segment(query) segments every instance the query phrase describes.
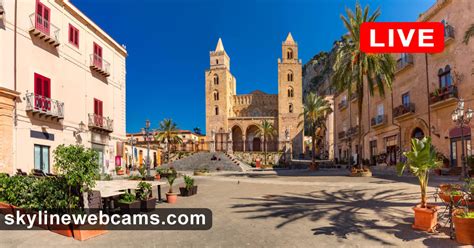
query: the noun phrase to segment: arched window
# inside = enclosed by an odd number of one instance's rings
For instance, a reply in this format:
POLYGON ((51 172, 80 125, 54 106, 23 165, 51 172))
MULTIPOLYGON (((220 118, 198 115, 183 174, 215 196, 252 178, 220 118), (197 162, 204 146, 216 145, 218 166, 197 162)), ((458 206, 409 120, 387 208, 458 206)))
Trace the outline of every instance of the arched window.
POLYGON ((292 82, 293 80, 293 74, 290 70, 290 72, 288 72, 287 77, 287 81, 292 82))
POLYGON ((449 65, 445 65, 447 66, 444 69, 444 71, 441 67, 438 72, 439 82, 440 89, 441 88, 447 87, 452 85, 452 82, 451 69, 449 65))
POLYGON ((287 51, 287 59, 293 59, 293 50, 290 48, 288 48, 287 51))
POLYGON ((214 97, 214 100, 217 101, 219 100, 219 92, 218 91, 214 91, 213 93, 214 97))
POLYGON ((219 115, 219 110, 218 106, 215 106, 215 115, 219 115))
POLYGON ((289 106, 289 113, 293 113, 293 104, 290 103, 289 106))
POLYGON ((219 64, 219 60, 217 58, 216 60, 216 64, 219 64))
POLYGON ((288 97, 290 97, 290 98, 294 96, 294 92, 293 87, 289 87, 288 90, 288 97))
POLYGON ((219 78, 217 74, 215 74, 213 80, 215 85, 218 85, 219 83, 219 78))

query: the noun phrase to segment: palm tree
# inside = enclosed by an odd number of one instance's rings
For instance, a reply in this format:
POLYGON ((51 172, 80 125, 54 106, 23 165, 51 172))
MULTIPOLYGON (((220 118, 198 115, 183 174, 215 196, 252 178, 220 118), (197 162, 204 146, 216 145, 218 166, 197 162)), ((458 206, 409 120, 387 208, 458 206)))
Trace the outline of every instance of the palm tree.
POLYGON ((179 144, 183 143, 181 138, 178 134, 178 128, 176 124, 171 120, 173 119, 164 119, 164 120, 160 122, 158 130, 159 130, 158 134, 156 135, 156 139, 161 142, 164 142, 166 145, 167 153, 167 157, 166 161, 168 162, 168 161, 170 157, 170 144, 179 144))
POLYGON ((268 139, 272 139, 276 134, 276 130, 273 124, 266 120, 264 120, 258 125, 259 129, 256 131, 256 135, 263 137, 264 155, 264 164, 267 165, 267 143, 268 139))
POLYGON ((201 129, 199 127, 195 127, 193 130, 193 132, 199 135, 201 135, 201 129))
POLYGON ((317 135, 318 130, 326 130, 326 120, 329 114, 333 112, 330 102, 322 97, 315 94, 316 93, 310 92, 306 97, 303 107, 303 111, 298 118, 304 118, 299 122, 298 127, 305 125, 308 132, 311 136, 312 144, 312 165, 316 165, 315 164, 316 142, 318 138, 317 135))
MULTIPOLYGON (((346 8, 347 18, 341 15, 341 18, 348 32, 339 43, 337 52, 332 81, 336 88, 340 92, 347 90, 349 100, 354 89, 358 99, 357 105, 358 109, 358 147, 362 147, 362 133, 361 116, 364 97, 364 88, 367 87, 371 96, 373 96, 375 86, 377 86, 379 95, 384 98, 385 93, 384 89, 385 84, 390 90, 394 79, 395 63, 393 57, 389 54, 368 54, 360 50, 359 41, 360 25, 365 22, 375 22, 381 13, 378 9, 369 16, 369 8, 367 5, 363 10, 359 3, 356 6, 355 13, 346 8)), ((349 154, 351 154, 351 148, 349 148, 349 154)))
POLYGON ((467 45, 471 37, 474 37, 474 24, 471 24, 471 25, 465 33, 464 37, 463 42, 467 45))

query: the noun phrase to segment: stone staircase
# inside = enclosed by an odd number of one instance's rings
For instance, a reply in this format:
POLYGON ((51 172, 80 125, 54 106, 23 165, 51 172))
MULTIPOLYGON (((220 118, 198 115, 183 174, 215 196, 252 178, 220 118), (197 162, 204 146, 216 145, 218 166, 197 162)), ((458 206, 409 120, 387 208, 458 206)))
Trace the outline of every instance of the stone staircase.
POLYGON ((233 162, 239 166, 244 172, 247 171, 254 170, 252 169, 254 168, 249 165, 238 159, 232 154, 230 154, 226 153, 225 155, 233 162))
POLYGON ((179 171, 193 171, 197 169, 207 169, 210 171, 243 171, 248 167, 242 167, 243 163, 228 155, 228 154, 217 152, 212 153, 208 152, 199 152, 184 158, 162 165, 163 168, 172 167, 179 171), (215 160, 210 160, 214 155, 217 159, 215 160))

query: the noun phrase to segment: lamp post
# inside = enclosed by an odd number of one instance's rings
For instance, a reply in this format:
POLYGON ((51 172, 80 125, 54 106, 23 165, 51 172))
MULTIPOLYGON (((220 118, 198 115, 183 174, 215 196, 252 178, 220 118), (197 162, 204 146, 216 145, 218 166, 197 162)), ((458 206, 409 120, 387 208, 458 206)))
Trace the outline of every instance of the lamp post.
POLYGON ((469 125, 469 123, 471 120, 473 116, 474 112, 472 109, 464 107, 464 100, 460 99, 457 107, 452 113, 452 119, 455 124, 460 126, 461 130, 461 145, 462 151, 461 155, 462 165, 462 177, 464 178, 468 178, 468 171, 465 157, 464 136, 464 127, 469 125))
POLYGON ((128 142, 131 146, 131 151, 132 155, 131 164, 132 162, 130 172, 133 171, 134 165, 134 146, 137 142, 137 140, 138 139, 134 138, 133 134, 132 134, 129 140, 128 141, 128 142))
POLYGON ((153 137, 153 132, 154 131, 150 130, 150 121, 146 119, 146 123, 145 128, 142 128, 142 134, 147 143, 147 155, 146 162, 147 176, 150 176, 150 138, 153 137))

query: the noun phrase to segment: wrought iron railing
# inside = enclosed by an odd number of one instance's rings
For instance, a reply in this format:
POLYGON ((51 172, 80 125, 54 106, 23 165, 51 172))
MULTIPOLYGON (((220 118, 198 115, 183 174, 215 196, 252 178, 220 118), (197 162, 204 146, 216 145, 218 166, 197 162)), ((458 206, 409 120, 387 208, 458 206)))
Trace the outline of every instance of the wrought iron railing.
POLYGON ((26 108, 27 111, 31 111, 47 115, 54 117, 60 118, 60 119, 64 118, 64 103, 41 95, 39 95, 32 93, 27 93, 26 96, 27 105, 26 108))
POLYGON ((397 64, 396 71, 399 71, 410 65, 413 65, 413 55, 411 54, 405 54, 404 57, 402 57, 397 60, 397 64))
POLYGON ((454 39, 455 37, 454 32, 455 34, 454 29, 454 27, 448 24, 449 25, 445 25, 444 35, 445 39, 452 39, 450 38, 454 39))
POLYGON ((405 114, 410 113, 414 113, 415 111, 415 104, 413 103, 409 103, 407 104, 403 104, 395 108, 394 107, 393 113, 393 117, 396 118, 405 114))
POLYGON ((94 67, 102 71, 107 74, 110 74, 110 63, 108 62, 100 56, 96 54, 90 54, 90 66, 93 67, 94 67))
POLYGON ((95 128, 100 129, 106 131, 112 132, 113 130, 113 120, 108 117, 101 116, 101 115, 94 114, 90 113, 88 117, 89 121, 88 124, 90 128, 95 128))
POLYGON ((346 136, 346 132, 344 131, 342 131, 338 133, 338 138, 340 139, 344 139, 346 136))
POLYGON ((430 94, 430 103, 432 104, 451 98, 458 98, 458 91, 456 86, 454 85, 450 85, 448 86, 436 89, 430 94))
POLYGON ((340 110, 347 107, 348 105, 348 104, 347 100, 342 100, 338 105, 339 110, 340 110))
POLYGON ((30 22, 31 24, 31 28, 37 30, 53 39, 58 43, 59 43, 59 39, 60 29, 48 20, 41 16, 36 13, 33 13, 29 15, 30 22))
POLYGON ((371 120, 371 126, 377 126, 385 124, 387 121, 387 115, 378 115, 374 117, 371 120))
POLYGON ((346 136, 351 137, 357 135, 358 135, 359 131, 359 127, 357 124, 356 126, 349 128, 346 133, 346 136))

